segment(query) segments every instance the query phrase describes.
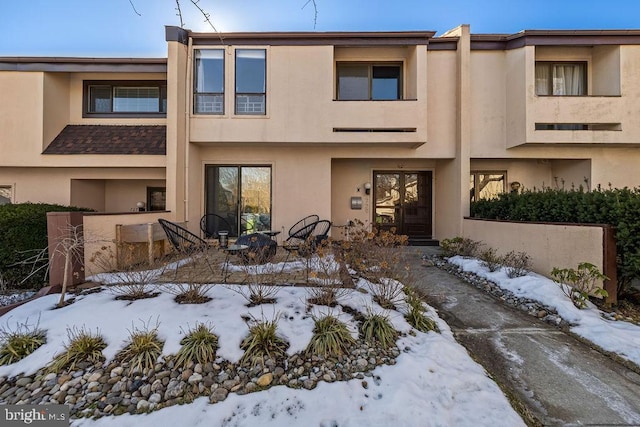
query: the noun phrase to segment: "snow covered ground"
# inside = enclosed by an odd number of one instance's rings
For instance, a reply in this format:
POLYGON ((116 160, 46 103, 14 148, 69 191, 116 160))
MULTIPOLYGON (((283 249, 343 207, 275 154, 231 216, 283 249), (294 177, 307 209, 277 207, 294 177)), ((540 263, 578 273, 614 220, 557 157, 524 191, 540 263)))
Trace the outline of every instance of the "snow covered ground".
POLYGON ((499 287, 508 290, 518 297, 531 299, 550 307, 554 308, 563 319, 571 324, 571 331, 610 352, 616 353, 620 356, 640 365, 640 326, 629 322, 609 320, 603 317, 602 312, 590 303, 587 309, 578 309, 562 291, 558 285, 550 279, 534 273, 513 279, 509 278, 503 268, 495 272, 489 272, 478 259, 456 256, 448 259, 449 262, 460 267, 464 271, 470 272, 496 283, 499 287))
MULTIPOLYGON (((143 415, 124 415, 93 420, 85 419, 72 421, 73 426, 120 426, 153 427, 170 425, 199 426, 397 426, 524 426, 523 422, 498 387, 455 340, 447 324, 439 318, 432 308, 427 307, 427 314, 437 321, 441 333, 412 331, 400 311, 386 311, 397 330, 408 333, 397 342, 401 352, 395 365, 379 367, 363 379, 329 383, 321 382, 314 390, 294 389, 283 386, 275 386, 263 391, 242 395, 232 393, 222 402, 211 405, 206 397, 199 398, 190 404, 169 407, 143 415)), ((245 299, 231 288, 219 285, 208 291, 212 300, 205 304, 181 305, 174 302, 174 295, 163 291, 159 297, 129 302, 118 300, 109 291, 78 296, 73 304, 61 309, 51 310, 59 296, 53 295, 40 298, 17 308, 0 319, 0 327, 12 328, 17 324, 39 322, 39 326, 47 331, 47 343, 20 362, 0 368, 0 376, 12 376, 23 372, 29 374, 48 364, 67 342, 67 328, 79 327, 101 332, 108 345, 104 353, 108 361, 123 347, 129 330, 147 325, 158 326, 159 336, 165 341, 163 354, 177 353, 180 340, 186 331, 197 322, 205 322, 213 326, 219 340, 218 357, 237 362, 243 354, 238 345, 249 330, 242 316, 271 320, 278 316, 278 332, 290 342, 289 353, 298 352, 305 348, 312 335, 313 321, 306 309, 306 290, 299 287, 284 287, 277 296, 277 303, 248 308, 245 299)), ((375 311, 383 311, 372 299, 370 294, 354 292, 339 301, 365 313, 368 307, 375 311)), ((335 307, 331 312, 350 325, 355 336, 356 324, 350 315, 335 307)), ((326 313, 330 308, 314 307, 315 314, 326 313)))

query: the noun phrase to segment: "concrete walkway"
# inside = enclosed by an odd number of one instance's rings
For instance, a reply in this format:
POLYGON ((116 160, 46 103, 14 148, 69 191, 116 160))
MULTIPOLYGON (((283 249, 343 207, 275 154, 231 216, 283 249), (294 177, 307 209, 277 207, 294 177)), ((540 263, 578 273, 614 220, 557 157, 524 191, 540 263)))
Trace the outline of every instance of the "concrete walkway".
POLYGON ((409 256, 417 287, 425 296, 426 300, 450 326, 456 338, 508 393, 515 397, 542 425, 640 426, 640 375, 605 356, 560 330, 503 303, 471 285, 440 269, 423 265, 420 255, 432 253, 438 249, 412 247, 409 256))

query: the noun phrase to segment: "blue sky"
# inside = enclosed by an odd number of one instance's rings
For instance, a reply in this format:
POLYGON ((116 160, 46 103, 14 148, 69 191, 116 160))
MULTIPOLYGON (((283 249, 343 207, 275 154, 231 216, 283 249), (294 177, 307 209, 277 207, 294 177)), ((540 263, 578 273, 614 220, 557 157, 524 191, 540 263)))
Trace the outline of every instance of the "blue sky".
MULTIPOLYGON (((470 24, 473 33, 514 33, 524 29, 629 29, 640 28, 640 0, 367 0, 315 0, 318 6, 317 31, 374 31, 433 30, 440 34, 460 24, 470 24)), ((175 10, 175 0, 131 0, 142 17, 135 13, 128 0, 0 0, 0 56, 77 56, 166 57, 166 45, 164 41, 164 25, 180 25, 175 10)), ((200 5, 211 13, 211 19, 220 31, 314 31, 313 8, 310 4, 304 7, 306 0, 200 0, 200 5)), ((189 0, 180 0, 185 20, 185 27, 197 31, 210 31, 189 0)))

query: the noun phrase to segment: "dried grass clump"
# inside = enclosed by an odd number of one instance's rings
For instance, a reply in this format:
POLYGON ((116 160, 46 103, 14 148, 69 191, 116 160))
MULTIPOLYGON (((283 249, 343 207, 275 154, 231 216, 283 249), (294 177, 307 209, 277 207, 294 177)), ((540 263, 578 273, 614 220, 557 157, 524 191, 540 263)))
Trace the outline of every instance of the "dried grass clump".
POLYGON ((157 336, 158 324, 153 329, 149 329, 148 324, 144 324, 142 328, 133 328, 129 332, 129 338, 124 349, 119 352, 116 359, 129 364, 131 370, 140 372, 153 367, 162 353, 162 349, 164 344, 157 336))
POLYGON ((369 309, 359 329, 361 337, 372 346, 375 345, 385 349, 393 347, 398 336, 398 332, 392 326, 388 315, 374 313, 369 309))
POLYGON ((270 321, 264 321, 257 322, 249 328, 249 334, 242 342, 240 346, 245 352, 240 361, 240 365, 249 365, 254 366, 260 363, 264 365, 266 359, 271 359, 276 360, 285 357, 287 349, 289 345, 286 340, 277 335, 277 319, 270 321))
POLYGON ((195 327, 189 331, 185 337, 180 341, 181 347, 176 356, 175 363, 176 366, 186 366, 191 362, 200 364, 213 363, 216 358, 216 352, 218 348, 218 338, 213 332, 211 327, 203 323, 197 323, 195 327))
POLYGON ((97 330, 94 334, 83 327, 79 328, 66 329, 69 341, 63 352, 55 357, 48 369, 52 372, 59 372, 65 369, 70 370, 75 370, 77 366, 83 362, 93 364, 103 362, 105 358, 102 352, 107 345, 97 330))
POLYGON ((46 332, 38 328, 38 323, 32 326, 26 322, 21 324, 17 324, 15 330, 6 326, 0 329, 0 366, 14 363, 24 358, 35 351, 39 347, 46 343, 46 332))
POLYGON ((439 332, 439 328, 434 320, 426 316, 424 306, 421 299, 413 288, 407 286, 404 288, 405 300, 408 309, 405 318, 410 325, 421 332, 427 332, 432 331, 439 332))
POLYGON ((313 335, 309 344, 306 350, 306 354, 315 355, 323 357, 336 357, 348 352, 351 346, 355 344, 355 340, 351 335, 347 325, 334 316, 329 315, 319 318, 314 318, 315 324, 313 331, 313 335))

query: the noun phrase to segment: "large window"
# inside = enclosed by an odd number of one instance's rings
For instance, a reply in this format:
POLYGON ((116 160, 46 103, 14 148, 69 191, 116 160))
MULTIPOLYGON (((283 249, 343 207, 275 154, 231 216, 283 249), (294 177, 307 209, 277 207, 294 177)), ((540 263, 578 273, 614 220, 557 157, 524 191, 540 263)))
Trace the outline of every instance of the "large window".
POLYGON ((378 64, 356 63, 339 63, 337 66, 337 100, 398 100, 402 99, 402 68, 400 64, 378 64))
POLYGON ((582 62, 574 63, 536 62, 535 69, 536 95, 568 96, 587 95, 587 64, 582 62))
POLYGON ((201 49, 195 51, 194 90, 194 113, 203 114, 224 114, 224 57, 225 51, 221 49, 201 49))
POLYGON ((496 198, 500 193, 504 193, 506 189, 506 172, 502 171, 472 171, 470 175, 470 197, 472 202, 482 199, 489 199, 496 198))
POLYGON ((0 205, 12 204, 12 187, 8 185, 0 185, 0 205))
POLYGON ((266 50, 262 49, 237 49, 235 59, 235 112, 239 115, 262 115, 266 114, 266 50))
POLYGON ((84 117, 96 116, 107 117, 166 117, 167 101, 167 87, 165 81, 84 81, 85 102, 84 117))

